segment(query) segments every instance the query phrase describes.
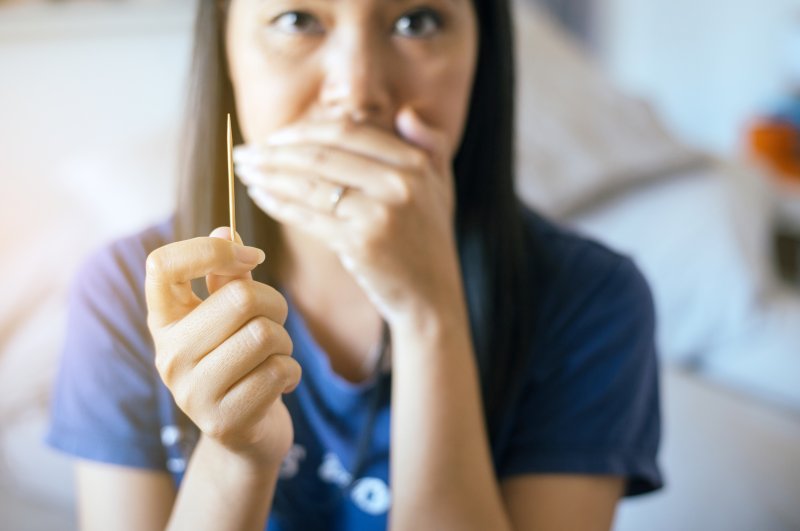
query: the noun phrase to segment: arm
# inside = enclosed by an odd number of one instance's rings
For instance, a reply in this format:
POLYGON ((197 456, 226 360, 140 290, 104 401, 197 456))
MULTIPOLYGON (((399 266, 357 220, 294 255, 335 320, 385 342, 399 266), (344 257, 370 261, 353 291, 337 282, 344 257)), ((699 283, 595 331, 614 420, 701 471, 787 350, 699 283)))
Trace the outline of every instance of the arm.
POLYGON ((80 529, 84 531, 104 531, 110 529, 122 531, 199 530, 263 530, 271 504, 280 464, 256 470, 251 463, 240 458, 209 438, 201 437, 193 455, 177 497, 171 477, 167 473, 98 463, 89 461, 79 461, 77 468, 77 489, 80 529))
POLYGON ((137 531, 164 530, 175 498, 175 489, 169 475, 164 472, 112 465, 80 459, 76 465, 76 492, 79 528, 84 531, 104 531, 110 529, 121 531, 137 531))
MULTIPOLYGON (((300 379, 300 367, 289 356, 292 350, 291 340, 282 325, 286 318, 286 301, 272 288, 253 281, 250 270, 263 260, 263 252, 227 241, 228 229, 212 232, 212 237, 172 243, 155 250, 147 257, 145 287, 148 314, 147 321, 155 347, 155 366, 178 405, 201 430, 202 435, 191 459, 169 519, 169 530, 229 530, 263 529, 270 507, 281 461, 293 439, 291 419, 280 394, 292 391, 300 379), (191 291, 190 280, 205 276, 211 294, 204 301, 191 291)), ((136 492, 147 505, 144 510, 151 509, 149 493, 136 492)), ((157 506, 157 514, 163 514, 163 506, 157 506)))
POLYGON ((515 529, 534 530, 545 530, 549 529, 591 531, 608 531, 612 526, 617 502, 623 493, 624 481, 621 477, 611 476, 595 476, 556 474, 532 474, 505 479, 500 486, 505 505, 515 529))
POLYGON ((276 462, 263 468, 254 466, 252 462, 242 459, 208 437, 202 436, 190 462, 170 520, 169 530, 263 530, 272 502, 280 464, 276 462))
POLYGON ((416 529, 500 530, 511 529, 595 531, 610 528, 617 502, 622 492, 623 479, 611 476, 555 475, 524 475, 505 480, 501 487, 495 477, 491 460, 487 435, 483 424, 477 370, 468 333, 466 311, 462 301, 461 306, 449 305, 450 310, 433 313, 415 312, 418 318, 394 330, 393 359, 394 366, 391 464, 393 492, 392 528, 397 530, 416 529), (440 316, 459 316, 448 321, 440 316))
POLYGON ((85 270, 73 295, 70 328, 54 406, 53 425, 47 439, 52 446, 82 457, 77 468, 77 500, 81 529, 163 530, 171 519, 171 529, 263 529, 282 457, 292 440, 291 419, 279 395, 295 386, 301 371, 289 357, 292 342, 281 325, 285 317, 285 302, 271 287, 252 281, 249 273, 259 255, 248 261, 240 257, 241 247, 226 240, 227 228, 221 238, 203 238, 167 245, 150 254, 146 279, 149 331, 155 343, 155 368, 164 374, 154 375, 152 351, 135 302, 138 292, 125 292, 133 286, 119 278, 120 260, 107 260, 85 270), (171 476, 160 470, 164 462, 157 431, 160 426, 155 385, 160 375, 180 406, 208 437, 201 437, 177 497, 171 476), (206 276, 211 295, 203 302, 192 293, 188 279, 172 282, 173 267, 188 275, 206 276), (102 464, 108 460, 120 465, 102 464))
POLYGON ((466 327, 466 311, 462 301, 461 311, 431 313, 413 312, 414 320, 392 329, 393 391, 392 395, 391 462, 393 505, 390 521, 393 530, 416 529, 502 530, 511 528, 509 517, 503 505, 491 461, 487 435, 483 426, 477 369, 466 327), (449 321, 440 316, 453 316, 449 321))

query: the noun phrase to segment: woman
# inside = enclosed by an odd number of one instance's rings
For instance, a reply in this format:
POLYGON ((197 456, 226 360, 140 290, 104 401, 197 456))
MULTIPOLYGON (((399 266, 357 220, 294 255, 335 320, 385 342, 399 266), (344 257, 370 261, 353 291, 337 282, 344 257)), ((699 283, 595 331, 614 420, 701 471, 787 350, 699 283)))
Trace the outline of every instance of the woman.
POLYGON ((81 458, 77 467, 79 512, 84 529, 362 529, 609 529, 618 497, 653 491, 662 485, 656 462, 660 423, 652 304, 646 284, 630 260, 555 226, 519 206, 512 185, 512 52, 508 6, 497 0, 273 0, 202 2, 198 17, 189 165, 176 217, 106 248, 86 264, 73 289, 69 332, 55 400, 49 443, 81 458), (235 107, 240 240, 231 243, 226 221, 224 114, 235 107))

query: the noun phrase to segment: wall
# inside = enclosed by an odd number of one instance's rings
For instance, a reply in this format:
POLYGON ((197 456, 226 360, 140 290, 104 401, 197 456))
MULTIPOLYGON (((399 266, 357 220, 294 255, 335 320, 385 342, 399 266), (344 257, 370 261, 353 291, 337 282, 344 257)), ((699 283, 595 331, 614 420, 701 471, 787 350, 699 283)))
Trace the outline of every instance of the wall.
POLYGON ((734 154, 748 119, 767 108, 788 92, 793 80, 800 87, 800 0, 601 0, 601 54, 612 76, 624 89, 652 100, 670 127, 684 139, 696 145, 724 154, 734 154))

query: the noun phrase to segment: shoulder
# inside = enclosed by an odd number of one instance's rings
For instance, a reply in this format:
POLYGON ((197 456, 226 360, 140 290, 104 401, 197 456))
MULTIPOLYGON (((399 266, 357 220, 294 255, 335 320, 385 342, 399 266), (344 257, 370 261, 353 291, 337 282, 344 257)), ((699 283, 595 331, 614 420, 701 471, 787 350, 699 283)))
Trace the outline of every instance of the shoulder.
POLYGON ((544 218, 531 211, 524 212, 531 283, 531 294, 535 306, 532 344, 534 373, 542 376, 582 365, 650 362, 655 354, 655 333, 656 319, 652 295, 646 280, 632 259, 594 240, 544 218))
POLYGON ((626 494, 632 495, 660 488, 662 482, 656 459, 660 437, 660 418, 658 364, 655 346, 655 315, 650 290, 644 278, 632 260, 598 242, 528 211, 524 213, 534 315, 530 328, 532 335, 519 397, 509 416, 510 441, 501 468, 501 475, 540 473, 611 474, 626 477, 626 494))
POLYGON ((598 241, 583 235, 567 226, 550 220, 528 209, 523 209, 523 217, 527 240, 526 242, 535 272, 545 282, 579 281, 581 285, 586 285, 590 281, 617 275, 628 278, 632 283, 646 289, 646 283, 638 269, 630 258, 598 241))
POLYGON ((70 331, 67 336, 67 343, 74 341, 84 342, 93 337, 95 341, 108 340, 130 342, 145 343, 148 336, 146 325, 146 305, 144 289, 147 256, 150 252, 172 240, 173 222, 171 218, 104 244, 88 254, 73 278, 68 297, 68 316, 70 331))
POLYGON ((115 296, 116 300, 129 294, 143 302, 143 291, 146 259, 150 252, 172 241, 174 237, 174 218, 171 217, 158 223, 144 228, 134 233, 117 238, 97 248, 88 255, 77 272, 73 285, 73 296, 80 293, 88 297, 98 297, 115 296))
POLYGON ((523 213, 533 298, 535 297, 539 318, 549 321, 552 326, 565 325, 576 319, 592 321, 590 313, 596 312, 611 317, 614 309, 637 310, 637 316, 644 325, 653 325, 653 301, 648 283, 632 259, 591 238, 585 236, 568 227, 554 222, 526 209, 523 213))
POLYGON ((162 470, 166 459, 160 439, 160 404, 164 403, 164 391, 154 366, 152 341, 146 323, 146 306, 144 298, 145 260, 151 251, 171 240, 172 223, 170 219, 101 246, 88 256, 77 273, 70 292, 68 307, 68 324, 63 342, 60 367, 54 388, 51 407, 51 426, 46 440, 52 446, 82 458, 128 466, 162 470))

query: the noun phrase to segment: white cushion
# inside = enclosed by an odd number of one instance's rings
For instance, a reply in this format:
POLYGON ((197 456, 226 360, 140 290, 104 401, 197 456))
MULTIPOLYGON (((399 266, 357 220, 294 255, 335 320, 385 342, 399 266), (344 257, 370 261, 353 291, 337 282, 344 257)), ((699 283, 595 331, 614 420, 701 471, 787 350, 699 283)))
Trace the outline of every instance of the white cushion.
POLYGON ((559 217, 641 182, 687 166, 698 159, 698 155, 678 142, 668 134, 646 104, 620 92, 579 47, 543 12, 529 0, 517 0, 514 5, 516 43, 518 120, 517 160, 518 192, 524 200, 542 212, 559 217))
POLYGON ((69 528, 71 485, 68 460, 43 446, 51 383, 56 370, 66 321, 66 292, 78 265, 92 248, 165 217, 175 208, 177 137, 186 99, 184 81, 188 65, 193 3, 146 3, 72 3, 61 5, 38 4, 0 7, 0 100, 5 102, 0 128, 3 161, 0 182, 0 224, 7 229, 0 232, 0 290, 0 409, 0 491, 12 490, 21 497, 38 497, 34 503, 14 503, 12 512, 4 506, 0 513, 8 516, 13 529, 55 528, 42 523, 48 518, 62 521, 64 530, 69 528))

